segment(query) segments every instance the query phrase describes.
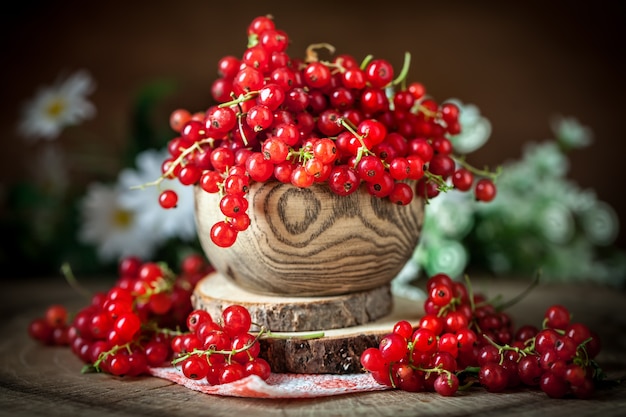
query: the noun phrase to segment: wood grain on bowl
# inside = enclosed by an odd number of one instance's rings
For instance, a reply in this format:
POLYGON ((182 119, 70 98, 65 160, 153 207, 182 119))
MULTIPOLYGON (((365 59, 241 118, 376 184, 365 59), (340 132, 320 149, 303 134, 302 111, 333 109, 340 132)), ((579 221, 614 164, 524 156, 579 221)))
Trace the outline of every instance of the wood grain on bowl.
POLYGON ((337 295, 373 289, 389 283, 411 257, 418 242, 423 221, 424 201, 416 197, 408 206, 393 205, 389 200, 372 197, 363 187, 347 197, 335 195, 323 184, 315 184, 307 189, 277 182, 252 183, 248 196, 251 224, 247 230, 239 233, 233 246, 226 248, 218 247, 212 243, 209 235, 211 227, 225 216, 219 210, 219 195, 208 193, 196 186, 196 217, 199 239, 208 258, 218 271, 241 287, 256 293, 299 297, 337 295))

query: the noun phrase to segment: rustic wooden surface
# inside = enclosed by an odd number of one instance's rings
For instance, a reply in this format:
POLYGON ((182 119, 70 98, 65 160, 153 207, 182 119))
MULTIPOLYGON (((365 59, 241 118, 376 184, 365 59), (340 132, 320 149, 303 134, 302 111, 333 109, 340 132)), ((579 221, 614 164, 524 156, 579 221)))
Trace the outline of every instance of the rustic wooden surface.
MULTIPOLYGON (((267 416, 360 416, 394 416, 427 415, 456 416, 472 414, 488 416, 505 415, 595 416, 626 415, 626 388, 624 384, 598 391, 594 399, 585 401, 572 399, 554 400, 537 391, 526 390, 491 395, 478 387, 448 399, 432 393, 410 393, 395 391, 376 392, 306 400, 266 400, 217 397, 195 392, 165 380, 149 377, 122 380, 102 374, 80 374, 81 364, 67 348, 43 347, 30 340, 26 333, 27 324, 33 318, 40 315, 50 303, 61 303, 75 309, 85 306, 85 299, 68 287, 60 277, 45 280, 5 283, 0 300, 2 338, 0 344, 0 416, 150 416, 162 414, 187 417, 204 416, 262 415, 267 416)), ((588 324, 600 334, 605 347, 597 360, 612 379, 626 375, 626 321, 624 314, 626 292, 586 285, 541 285, 526 298, 509 310, 518 323, 537 323, 548 305, 559 302, 569 307, 575 320, 588 324)), ((525 286, 524 282, 480 280, 474 286, 491 297, 501 294, 506 298, 518 294, 525 286)), ((108 289, 112 281, 104 279, 98 282, 87 282, 90 289, 108 289)))

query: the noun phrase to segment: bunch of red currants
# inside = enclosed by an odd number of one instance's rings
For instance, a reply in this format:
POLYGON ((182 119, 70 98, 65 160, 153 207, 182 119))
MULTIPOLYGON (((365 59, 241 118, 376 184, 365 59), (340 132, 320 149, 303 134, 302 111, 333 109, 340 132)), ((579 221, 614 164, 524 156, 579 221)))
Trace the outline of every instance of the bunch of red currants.
POLYGON ((560 305, 552 305, 547 310, 541 328, 530 325, 524 325, 515 330, 510 317, 478 294, 468 293, 468 286, 442 273, 429 278, 427 285, 428 297, 424 303, 425 313, 415 328, 408 321, 397 322, 391 333, 385 336, 377 347, 368 348, 361 356, 361 364, 379 383, 408 391, 434 391, 445 396, 452 396, 462 387, 480 385, 490 392, 499 392, 518 387, 538 387, 550 397, 561 398, 571 394, 579 398, 589 398, 595 390, 594 382, 601 378, 601 371, 594 359, 600 350, 600 338, 584 324, 571 321, 569 310, 560 305))
POLYGON ((44 315, 31 321, 28 331, 31 337, 43 344, 69 346, 74 354, 85 363, 84 371, 104 372, 117 376, 135 376, 149 373, 149 368, 174 365, 179 366, 185 376, 191 379, 205 379, 213 385, 231 382, 253 374, 267 380, 271 372, 270 365, 262 358, 258 357, 260 350, 259 339, 272 333, 262 328, 254 334, 249 332, 252 322, 249 310, 239 305, 228 305, 217 322, 206 311, 193 309, 191 302, 191 293, 196 284, 213 269, 200 254, 191 254, 183 260, 180 274, 176 275, 163 264, 142 261, 135 257, 126 257, 119 263, 119 280, 107 291, 94 294, 89 305, 79 310, 71 319, 66 308, 59 304, 49 306, 44 315))
MULTIPOLYGON (((389 61, 368 56, 359 63, 352 55, 340 54, 327 61, 320 59, 318 51, 322 49, 335 50, 330 44, 318 44, 308 47, 305 59, 293 57, 286 52, 289 42, 288 34, 276 27, 271 17, 259 16, 250 23, 247 31, 248 46, 241 56, 228 55, 218 61, 218 77, 212 85, 211 92, 216 103, 204 111, 193 113, 183 108, 172 112, 169 123, 177 135, 168 142, 169 157, 163 162, 161 178, 178 179, 183 185, 198 186, 210 193, 220 193, 224 220, 217 222, 211 232, 211 240, 220 247, 232 246, 238 234, 249 226, 246 196, 250 182, 279 181, 303 188, 324 182, 335 194, 347 196, 363 186, 372 196, 389 199, 394 204, 407 205, 417 196, 428 200, 452 188, 464 191, 474 190, 476 200, 490 201, 496 196, 495 173, 474 168, 455 155, 451 137, 460 133, 459 107, 451 102, 439 103, 427 95, 423 84, 406 82, 410 59, 408 53, 402 70, 396 75, 389 61)), ((162 190, 159 199, 161 206, 168 209, 176 207, 179 198, 173 190, 162 190)))
POLYGON ((107 291, 94 294, 89 304, 78 311, 70 320, 67 309, 61 305, 51 305, 42 316, 31 321, 28 329, 31 337, 46 345, 69 345, 73 353, 86 364, 85 370, 103 371, 118 376, 148 374, 148 368, 168 364, 172 356, 171 339, 186 328, 186 320, 192 309, 191 294, 197 282, 213 269, 200 254, 191 254, 183 260, 180 274, 175 274, 165 265, 153 262, 143 262, 137 257, 126 257, 119 263, 119 275, 115 284, 107 291))

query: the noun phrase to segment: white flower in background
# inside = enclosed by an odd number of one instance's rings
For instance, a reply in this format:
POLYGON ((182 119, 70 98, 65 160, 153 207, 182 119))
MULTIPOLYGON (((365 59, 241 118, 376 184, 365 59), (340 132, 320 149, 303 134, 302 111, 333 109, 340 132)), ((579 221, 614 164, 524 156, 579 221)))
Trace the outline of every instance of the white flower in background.
POLYGON ((566 245, 573 237, 575 233, 575 219, 573 213, 564 205, 558 201, 551 201, 545 206, 537 211, 535 221, 537 228, 546 240, 555 244, 566 245))
POLYGON ((469 256, 467 250, 461 242, 453 239, 439 238, 436 236, 431 236, 419 245, 413 256, 423 268, 427 276, 431 276, 437 273, 444 273, 455 279, 460 279, 469 261, 469 256))
POLYGON ((601 246, 607 246, 613 243, 617 237, 619 229, 619 220, 615 211, 611 206, 606 203, 599 201, 595 201, 595 204, 587 210, 581 213, 581 224, 586 236, 591 243, 601 246))
POLYGON ((161 169, 162 163, 168 155, 167 150, 158 151, 151 149, 142 152, 137 155, 136 162, 137 169, 125 169, 120 173, 118 182, 121 188, 120 203, 123 207, 136 213, 136 220, 142 228, 153 231, 162 239, 167 239, 177 237, 184 240, 193 240, 196 236, 196 229, 194 213, 193 187, 183 185, 177 180, 164 179, 158 186, 148 186, 141 189, 134 188, 154 181, 162 175, 161 169), (165 210, 158 204, 158 196, 164 189, 173 189, 178 195, 178 203, 176 208, 165 210))
POLYGON ((85 97, 95 90, 95 84, 91 76, 86 71, 79 71, 66 78, 59 78, 53 86, 40 88, 35 97, 24 105, 22 118, 18 128, 19 133, 27 139, 32 140, 41 139, 54 140, 66 126, 77 124, 88 118, 92 117, 95 113, 95 106, 85 97))
POLYGON ((459 122, 461 126, 461 131, 458 135, 448 136, 454 146, 455 151, 462 154, 467 154, 473 152, 483 146, 490 137, 492 130, 491 122, 486 118, 482 116, 478 107, 471 104, 465 104, 456 99, 445 100, 458 106, 460 111, 459 116, 459 122))
POLYGON ((535 143, 531 142, 525 145, 523 159, 522 163, 529 164, 532 170, 536 172, 537 177, 542 179, 546 177, 564 177, 569 169, 569 161, 566 155, 562 152, 557 143, 553 142, 535 143))
POLYGON ((556 138, 559 143, 567 148, 580 148, 588 146, 593 142, 593 133, 591 129, 585 126, 581 125, 577 119, 573 117, 567 117, 557 116, 552 119, 551 123, 551 127, 556 138))
POLYGON ((468 234, 473 226, 474 220, 474 205, 472 193, 462 192, 454 189, 444 193, 441 193, 438 197, 431 200, 425 208, 425 220, 424 229, 429 230, 432 222, 432 227, 437 229, 442 237, 458 240, 460 240, 468 234))
POLYGON ((126 256, 137 256, 143 259, 149 259, 157 247, 161 243, 152 230, 141 227, 137 221, 137 213, 121 206, 119 202, 119 188, 98 183, 91 183, 81 203, 82 222, 78 237, 84 243, 95 245, 100 259, 107 261, 116 261, 126 256))

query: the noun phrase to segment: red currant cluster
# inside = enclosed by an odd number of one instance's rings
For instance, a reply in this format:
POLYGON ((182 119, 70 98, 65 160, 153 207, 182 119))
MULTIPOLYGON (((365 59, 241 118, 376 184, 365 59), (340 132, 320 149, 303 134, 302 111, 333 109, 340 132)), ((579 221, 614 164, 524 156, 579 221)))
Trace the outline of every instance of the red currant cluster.
MULTIPOLYGON (((451 102, 438 103, 427 95, 423 85, 416 82, 407 85, 406 78, 410 59, 407 55, 402 71, 394 79, 394 69, 388 61, 368 56, 360 63, 351 55, 338 55, 331 61, 320 60, 316 50, 324 48, 334 51, 333 46, 322 44, 309 46, 305 60, 287 55, 289 39, 285 32, 276 28, 272 18, 263 16, 253 19, 248 28, 248 47, 241 57, 225 56, 218 63, 219 78, 213 82, 211 93, 217 103, 204 111, 193 114, 184 109, 175 110, 170 116, 170 124, 177 136, 168 142, 169 156, 162 164, 162 178, 178 179, 183 185, 199 185, 204 191, 222 194, 220 206, 226 218, 213 226, 211 237, 216 246, 229 247, 235 242, 237 234, 248 227, 246 195, 250 181, 263 182, 275 180, 302 188, 323 182, 336 194, 345 196, 355 192, 363 183, 371 195, 402 205, 410 204, 415 195, 428 199, 452 188, 466 191, 474 189, 477 200, 490 201, 495 195, 494 174, 473 168, 455 156, 449 136, 460 133, 459 108, 451 102)), ((164 190, 158 200, 163 208, 175 208, 178 198, 173 190, 164 190)))
POLYGON ((148 367, 161 365, 172 357, 171 339, 185 326, 187 317, 192 310, 190 294, 198 281, 213 268, 199 255, 193 254, 184 259, 180 274, 176 275, 164 265, 151 262, 143 262, 134 256, 121 260, 119 267, 119 277, 114 286, 106 292, 99 292, 92 296, 91 303, 77 312, 69 324, 66 307, 55 305, 48 308, 44 317, 33 320, 28 327, 31 337, 45 344, 69 345, 73 353, 92 369, 118 375, 137 375, 147 373, 148 367))
POLYGON ((265 380, 270 376, 271 368, 267 361, 258 356, 260 351, 259 339, 264 334, 263 330, 255 335, 250 333, 251 321, 250 313, 245 307, 238 305, 231 305, 223 310, 220 323, 214 321, 208 312, 201 310, 194 310, 188 317, 187 324, 189 332, 175 337, 172 341, 172 347, 176 358, 173 363, 180 366, 184 375, 188 378, 196 380, 206 379, 211 385, 223 384, 235 381, 250 375, 256 375, 265 380))
POLYGON ((361 356, 361 364, 379 383, 408 391, 434 391, 445 396, 453 395, 462 387, 478 384, 490 392, 500 392, 519 386, 538 387, 550 397, 561 398, 571 394, 579 398, 589 398, 594 390, 594 381, 600 377, 600 369, 593 360, 600 350, 599 337, 584 324, 571 322, 568 310, 560 305, 549 306, 541 329, 527 324, 515 330, 509 317, 479 295, 468 292, 468 286, 450 279, 447 275, 439 274, 429 278, 427 285, 428 298, 425 302, 425 314, 415 328, 407 321, 398 321, 391 332, 381 340, 379 346, 366 349, 361 356))
POLYGON ((39 317, 33 320, 29 323, 28 332, 30 337, 46 345, 67 345, 69 342, 68 312, 64 305, 55 304, 48 307, 44 313, 43 317, 39 317))

